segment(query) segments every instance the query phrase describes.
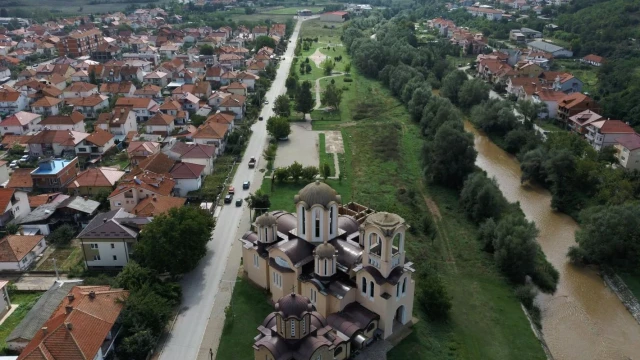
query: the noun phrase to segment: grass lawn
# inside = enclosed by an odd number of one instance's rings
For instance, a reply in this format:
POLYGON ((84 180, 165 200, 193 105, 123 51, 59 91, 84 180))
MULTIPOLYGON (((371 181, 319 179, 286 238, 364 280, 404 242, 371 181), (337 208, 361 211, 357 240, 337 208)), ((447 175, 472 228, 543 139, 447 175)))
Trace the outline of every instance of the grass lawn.
POLYGON ((334 161, 334 155, 326 152, 325 143, 325 134, 319 133, 319 167, 322 173, 322 168, 325 163, 328 164, 331 169, 331 173, 330 176, 335 176, 336 171, 334 161))
POLYGON ((253 339, 258 333, 257 327, 262 323, 264 319, 270 312, 274 311, 273 307, 268 303, 268 293, 257 287, 244 278, 238 278, 239 282, 236 283, 234 287, 232 305, 233 321, 227 323, 223 331, 217 353, 216 358, 221 360, 234 359, 253 359, 253 339))
POLYGON ((560 70, 569 72, 584 83, 582 91, 592 94, 596 94, 598 90, 598 77, 597 79, 598 68, 580 63, 578 60, 566 59, 554 59, 554 65, 559 67, 560 70))
POLYGON ((15 292, 11 296, 11 303, 20 305, 5 321, 0 327, 0 354, 7 354, 5 339, 22 320, 33 306, 42 294, 42 292, 15 292))
MULTIPOLYGON (((12 16, 12 10, 21 9, 28 11, 32 11, 39 8, 44 10, 48 10, 56 16, 64 14, 79 14, 102 13, 120 11, 124 11, 126 7, 132 4, 139 5, 141 1, 104 1, 103 3, 90 5, 91 0, 49 0, 45 1, 35 0, 21 0, 17 1, 9 1, 8 4, 3 4, 2 7, 7 9, 12 16)), ((154 2, 158 5, 163 5, 166 1, 161 0, 154 2)))
POLYGON ((65 272, 68 271, 79 263, 83 262, 83 257, 82 250, 78 243, 65 247, 56 247, 52 254, 35 269, 38 271, 54 271, 54 266, 53 259, 56 258, 56 265, 59 271, 65 272))
POLYGON ((537 119, 536 124, 545 130, 553 132, 557 132, 562 131, 564 130, 556 124, 558 123, 554 120, 542 119, 537 119))
POLYGON ((325 7, 317 6, 306 7, 300 6, 296 6, 298 7, 288 7, 276 9, 272 9, 267 11, 262 12, 263 14, 286 15, 297 15, 297 12, 300 10, 306 9, 311 11, 315 14, 321 13, 325 7))
POLYGON ((322 43, 337 43, 341 42, 340 37, 342 33, 342 27, 343 25, 330 22, 324 22, 319 19, 315 19, 313 20, 309 20, 304 22, 300 32, 300 39, 318 37, 318 41, 322 43))

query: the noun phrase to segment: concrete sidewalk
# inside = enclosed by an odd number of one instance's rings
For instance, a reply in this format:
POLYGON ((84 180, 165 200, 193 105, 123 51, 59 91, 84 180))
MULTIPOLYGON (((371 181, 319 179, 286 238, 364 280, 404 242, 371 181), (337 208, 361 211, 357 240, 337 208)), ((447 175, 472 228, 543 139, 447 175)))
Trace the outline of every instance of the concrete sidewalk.
MULTIPOLYGON (((55 275, 50 276, 40 275, 34 275, 24 274, 16 279, 14 283, 18 290, 27 291, 45 291, 49 289, 57 279, 55 275)), ((60 274, 59 280, 69 280, 68 276, 60 274)))

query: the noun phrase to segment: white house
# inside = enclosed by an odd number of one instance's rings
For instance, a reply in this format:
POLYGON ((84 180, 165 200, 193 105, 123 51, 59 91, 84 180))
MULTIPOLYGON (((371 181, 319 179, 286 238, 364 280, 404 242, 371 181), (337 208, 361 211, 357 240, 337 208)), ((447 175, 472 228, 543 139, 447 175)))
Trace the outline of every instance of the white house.
POLYGON ((640 170, 640 135, 636 133, 621 136, 616 139, 616 143, 614 146, 617 150, 615 155, 620 165, 627 170, 640 170))
POLYGON ((21 92, 5 87, 0 89, 0 114, 13 114, 23 110, 27 107, 28 101, 26 95, 21 92))
POLYGON ((11 271, 27 271, 34 261, 46 248, 46 243, 43 235, 8 235, 0 240, 0 270, 11 271))
POLYGON ((173 160, 179 160, 186 163, 205 165, 204 174, 209 175, 212 173, 216 156, 216 149, 215 145, 206 145, 193 143, 189 144, 181 142, 176 142, 171 148, 163 151, 173 160))
POLYGON ((56 130, 67 130, 79 132, 85 132, 85 121, 84 123, 85 116, 77 111, 73 111, 70 115, 60 115, 48 116, 43 120, 42 120, 37 128, 39 130, 43 129, 56 130))
POLYGON ((44 96, 31 104, 31 112, 47 116, 58 115, 62 106, 63 100, 47 96, 44 96))
POLYGON ((170 173, 176 183, 174 190, 180 197, 186 197, 189 192, 200 189, 202 185, 202 179, 204 175, 205 165, 182 162, 177 162, 170 171, 170 173))
POLYGON ((111 133, 100 128, 97 128, 75 147, 76 154, 81 155, 88 155, 92 158, 98 157, 103 155, 113 147, 115 146, 115 138, 111 133))
POLYGON ((0 121, 0 134, 4 136, 4 135, 8 134, 21 135, 28 133, 38 128, 38 126, 42 119, 42 115, 28 112, 20 111, 0 121))
POLYGON ((16 217, 27 214, 31 211, 30 209, 27 192, 19 191, 9 188, 0 188, 0 211, 3 211, 0 215, 0 226, 4 226, 9 222, 16 217))
POLYGON ((174 123, 175 117, 161 112, 158 112, 148 120, 145 124, 145 129, 147 133, 160 134, 165 135, 169 135, 174 131, 175 127, 174 123))
POLYGON ((587 133, 585 137, 590 144, 598 151, 607 146, 613 146, 618 143, 616 140, 621 137, 626 135, 635 134, 635 131, 627 124, 619 120, 601 120, 593 122, 587 126, 587 133))
POLYGON ((116 107, 128 107, 132 109, 136 114, 138 121, 145 121, 158 111, 158 103, 153 100, 149 98, 118 98, 116 102, 116 107))
POLYGON ((113 111, 109 113, 104 113, 100 114, 95 124, 95 126, 103 130, 109 131, 111 134, 118 135, 125 135, 132 131, 137 131, 137 117, 133 109, 121 107, 122 108, 117 108, 113 111))
POLYGON ((64 98, 69 98, 88 97, 94 94, 98 94, 98 87, 94 84, 83 82, 74 82, 63 91, 64 98))
POLYGON ((72 98, 66 99, 67 103, 73 106, 73 109, 81 113, 87 117, 94 118, 98 116, 100 110, 109 106, 109 100, 108 96, 95 94, 88 97, 80 98, 72 98))

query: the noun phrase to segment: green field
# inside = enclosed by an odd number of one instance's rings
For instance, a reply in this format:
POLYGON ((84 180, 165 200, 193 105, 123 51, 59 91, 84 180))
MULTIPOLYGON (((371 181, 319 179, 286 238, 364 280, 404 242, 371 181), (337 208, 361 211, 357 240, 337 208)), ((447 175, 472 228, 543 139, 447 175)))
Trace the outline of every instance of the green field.
POLYGON ((583 87, 582 91, 591 94, 597 94, 598 88, 598 82, 597 73, 599 68, 580 63, 576 60, 566 59, 555 59, 553 67, 557 67, 561 71, 565 71, 570 73, 583 82, 583 87))
POLYGON ((33 306, 42 294, 41 292, 15 292, 10 296, 12 304, 18 304, 19 306, 5 321, 0 327, 0 354, 7 354, 5 339, 22 320, 33 306))
MULTIPOLYGON (((45 1, 35 0, 5 0, 0 2, 0 7, 7 9, 11 16, 28 17, 29 13, 35 12, 48 11, 54 14, 64 15, 69 14, 90 14, 105 13, 118 11, 122 11, 128 6, 132 4, 141 7, 145 7, 148 3, 133 2, 101 0, 101 3, 89 4, 91 0, 49 0, 45 1)), ((168 1, 162 0, 152 2, 159 6, 168 1)))
POLYGON ((285 15, 297 15, 297 11, 305 9, 312 11, 314 14, 318 14, 323 11, 324 7, 319 6, 315 6, 305 7, 301 5, 296 7, 291 7, 272 9, 260 12, 264 14, 285 15))

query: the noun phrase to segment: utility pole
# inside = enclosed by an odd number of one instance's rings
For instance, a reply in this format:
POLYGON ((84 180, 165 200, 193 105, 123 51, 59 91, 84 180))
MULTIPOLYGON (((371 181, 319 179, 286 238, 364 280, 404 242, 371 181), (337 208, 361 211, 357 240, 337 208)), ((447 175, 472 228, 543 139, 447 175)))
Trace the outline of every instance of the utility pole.
POLYGON ((57 267, 56 260, 57 259, 53 258, 54 269, 55 271, 57 280, 61 280, 60 279, 57 267))

